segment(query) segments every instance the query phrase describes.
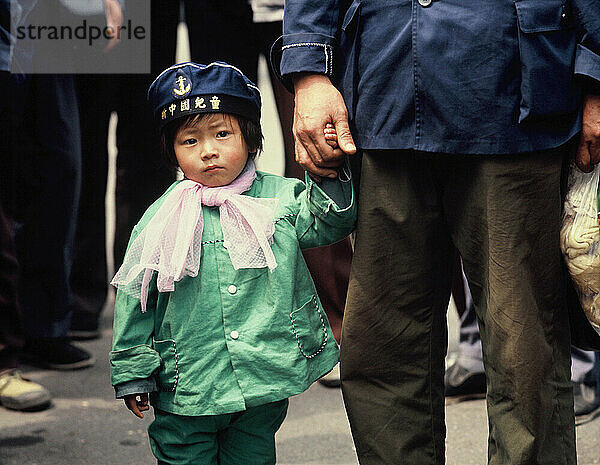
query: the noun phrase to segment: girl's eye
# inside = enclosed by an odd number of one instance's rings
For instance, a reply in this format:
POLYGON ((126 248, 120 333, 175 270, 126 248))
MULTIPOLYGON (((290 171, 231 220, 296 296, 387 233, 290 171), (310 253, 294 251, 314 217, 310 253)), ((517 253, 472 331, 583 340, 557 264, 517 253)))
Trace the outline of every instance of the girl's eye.
POLYGON ((186 145, 192 145, 196 143, 197 141, 197 140, 193 138, 189 138, 182 142, 186 145))
POLYGON ((230 134, 229 133, 228 131, 223 130, 218 132, 217 135, 218 138, 223 138, 230 134))

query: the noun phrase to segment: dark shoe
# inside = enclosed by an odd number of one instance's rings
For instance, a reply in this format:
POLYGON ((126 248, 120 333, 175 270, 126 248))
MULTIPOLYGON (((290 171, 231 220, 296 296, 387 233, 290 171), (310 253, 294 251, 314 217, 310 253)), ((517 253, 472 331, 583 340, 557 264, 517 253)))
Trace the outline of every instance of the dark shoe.
POLYGON ((600 416, 600 396, 597 392, 597 386, 594 384, 587 384, 583 381, 578 383, 573 383, 574 400, 575 420, 576 425, 578 426, 589 422, 600 416))
POLYGON ((73 345, 66 339, 40 339, 31 339, 27 341, 23 350, 23 355, 24 359, 42 367, 59 370, 72 370, 84 368, 91 366, 95 363, 95 359, 86 351, 73 345))
POLYGON ((97 315, 92 315, 78 312, 74 312, 72 318, 70 330, 68 334, 69 338, 73 340, 92 340, 100 337, 99 324, 97 315))
POLYGON ((0 373, 0 404, 8 409, 23 411, 40 411, 50 406, 51 402, 51 398, 49 393, 44 387, 39 384, 22 377, 18 370, 9 370, 0 373))
POLYGON ((446 370, 445 375, 445 388, 446 404, 451 404, 467 400, 480 399, 485 398, 486 392, 486 382, 485 373, 480 372, 474 373, 461 366, 457 361, 446 370))

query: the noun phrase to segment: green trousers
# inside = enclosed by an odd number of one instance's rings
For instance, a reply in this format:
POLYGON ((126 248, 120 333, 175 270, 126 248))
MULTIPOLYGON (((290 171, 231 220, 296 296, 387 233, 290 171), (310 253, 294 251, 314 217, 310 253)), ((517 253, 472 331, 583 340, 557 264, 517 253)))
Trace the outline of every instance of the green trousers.
POLYGON ((274 435, 280 427, 287 413, 288 399, 250 408, 245 411, 231 414, 208 416, 180 416, 155 409, 155 419, 148 429, 152 451, 160 465, 272 465, 276 464, 275 441, 274 435))
POLYGON ((564 292, 565 281, 559 244, 559 231, 561 220, 561 173, 568 146, 548 151, 514 155, 485 156, 436 154, 408 151, 375 151, 363 153, 355 249, 341 343, 341 375, 344 400, 361 465, 439 465, 445 463, 444 361, 447 350, 447 313, 455 248, 460 252, 476 308, 481 333, 487 382, 489 427, 489 465, 574 465, 576 460, 572 390, 570 380, 570 335, 564 292))

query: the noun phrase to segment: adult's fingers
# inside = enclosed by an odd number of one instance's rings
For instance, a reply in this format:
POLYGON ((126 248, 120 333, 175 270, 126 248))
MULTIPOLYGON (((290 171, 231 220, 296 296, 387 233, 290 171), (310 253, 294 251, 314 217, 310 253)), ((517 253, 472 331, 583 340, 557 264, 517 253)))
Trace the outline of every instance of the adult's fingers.
POLYGON ((590 172, 592 169, 590 161, 590 154, 588 148, 588 143, 584 139, 582 134, 578 147, 575 162, 579 169, 584 172, 590 172))
POLYGON ((593 166, 599 163, 600 163, 600 137, 598 137, 595 141, 591 143, 589 147, 590 159, 591 165, 593 166))
POLYGON ((340 114, 333 114, 333 123, 334 123, 338 138, 338 144, 344 153, 350 155, 356 153, 356 147, 349 127, 348 120, 347 112, 344 111, 340 114))
POLYGON ((293 130, 296 141, 303 146, 304 151, 316 167, 324 168, 328 162, 336 162, 339 166, 343 161, 343 153, 332 148, 327 142, 324 135, 324 130, 329 122, 335 124, 333 116, 346 114, 346 107, 339 91, 334 87, 326 76, 318 75, 303 75, 294 79, 295 93, 295 109, 293 130))
MULTIPOLYGON (((313 118, 314 114, 310 118, 306 118, 298 114, 295 117, 293 129, 295 141, 302 146, 315 165, 319 167, 336 167, 343 164, 343 153, 339 150, 335 150, 337 146, 330 145, 324 132, 327 130, 326 123, 322 123, 320 119, 313 118)), ((334 135, 335 135, 335 129, 331 129, 334 135)))
POLYGON ((311 174, 320 177, 330 177, 334 178, 337 177, 337 170, 330 168, 317 166, 306 150, 303 144, 296 140, 295 147, 296 162, 300 165, 307 171, 311 174))
POLYGON ((108 42, 103 52, 107 52, 120 43, 120 36, 123 20, 123 13, 120 4, 115 0, 104 0, 107 32, 111 37, 108 42))
POLYGON ((301 122, 299 118, 294 120, 299 122, 294 124, 294 136, 296 143, 302 146, 306 155, 308 155, 315 164, 320 165, 324 160, 318 146, 315 145, 314 138, 310 132, 312 130, 305 126, 305 122, 301 122))
POLYGON ((584 99, 583 112, 582 111, 583 119, 582 130, 575 160, 578 167, 585 172, 590 172, 595 164, 600 162, 600 96, 594 95, 587 95, 584 99))

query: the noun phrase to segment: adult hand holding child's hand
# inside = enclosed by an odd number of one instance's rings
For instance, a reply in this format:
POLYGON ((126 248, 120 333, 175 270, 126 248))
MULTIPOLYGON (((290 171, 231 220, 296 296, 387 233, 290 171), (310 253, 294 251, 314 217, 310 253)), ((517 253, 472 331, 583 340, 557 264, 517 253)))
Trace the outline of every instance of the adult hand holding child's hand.
POLYGON ((345 155, 355 153, 356 149, 348 124, 348 113, 341 94, 331 83, 328 77, 321 75, 308 75, 300 74, 294 77, 295 95, 295 109, 293 130, 295 142, 296 161, 313 176, 337 178, 337 168, 343 164, 345 155), (337 146, 331 146, 324 135, 324 129, 328 123, 332 124, 337 134, 337 146))

